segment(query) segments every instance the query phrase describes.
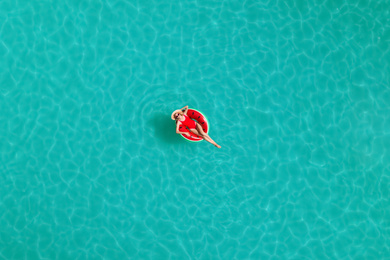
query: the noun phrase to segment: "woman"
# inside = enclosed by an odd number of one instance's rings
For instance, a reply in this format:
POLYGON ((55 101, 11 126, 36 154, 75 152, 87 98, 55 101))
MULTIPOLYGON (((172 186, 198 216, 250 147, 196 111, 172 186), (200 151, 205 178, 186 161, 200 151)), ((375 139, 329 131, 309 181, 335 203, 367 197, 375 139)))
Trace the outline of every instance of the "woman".
POLYGON ((208 135, 208 134, 204 132, 200 124, 193 120, 187 116, 188 106, 186 106, 182 108, 182 109, 174 111, 171 116, 172 120, 176 120, 177 127, 176 129, 176 133, 180 134, 184 134, 188 136, 190 136, 188 133, 184 132, 180 132, 179 128, 181 124, 182 125, 186 127, 193 133, 199 136, 205 140, 211 143, 215 146, 219 148, 221 148, 221 146, 220 146, 213 141, 208 135))

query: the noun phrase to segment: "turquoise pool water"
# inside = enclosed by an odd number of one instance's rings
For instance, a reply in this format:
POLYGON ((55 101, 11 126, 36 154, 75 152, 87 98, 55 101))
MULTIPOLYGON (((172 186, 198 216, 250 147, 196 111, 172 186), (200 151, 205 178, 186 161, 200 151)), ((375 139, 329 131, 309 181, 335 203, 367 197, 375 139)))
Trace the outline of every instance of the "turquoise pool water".
POLYGON ((390 77, 390 5, 388 1, 165 1, 46 1, 6 1, 0 2, 0 160, 0 259, 390 259, 390 77), (204 141, 196 144, 187 142, 175 133, 175 126, 170 117, 171 111, 186 105, 203 111, 211 123, 210 136, 223 147, 219 149, 204 141))

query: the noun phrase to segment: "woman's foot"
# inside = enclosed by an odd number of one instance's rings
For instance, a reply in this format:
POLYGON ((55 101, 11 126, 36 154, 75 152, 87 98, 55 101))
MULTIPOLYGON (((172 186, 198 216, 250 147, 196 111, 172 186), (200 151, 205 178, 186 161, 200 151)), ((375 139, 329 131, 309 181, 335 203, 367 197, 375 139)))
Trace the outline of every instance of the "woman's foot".
POLYGON ((221 146, 216 144, 215 146, 218 148, 221 148, 221 146))

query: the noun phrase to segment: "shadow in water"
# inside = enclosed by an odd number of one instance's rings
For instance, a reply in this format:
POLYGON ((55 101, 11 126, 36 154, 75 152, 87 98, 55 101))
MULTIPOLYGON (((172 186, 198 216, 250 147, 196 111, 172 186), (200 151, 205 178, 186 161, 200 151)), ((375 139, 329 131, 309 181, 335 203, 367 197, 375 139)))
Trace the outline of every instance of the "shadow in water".
POLYGON ((176 126, 174 121, 170 119, 170 114, 160 113, 156 113, 152 118, 149 123, 154 129, 156 138, 160 139, 160 140, 170 144, 177 144, 185 142, 185 140, 176 133, 176 126))

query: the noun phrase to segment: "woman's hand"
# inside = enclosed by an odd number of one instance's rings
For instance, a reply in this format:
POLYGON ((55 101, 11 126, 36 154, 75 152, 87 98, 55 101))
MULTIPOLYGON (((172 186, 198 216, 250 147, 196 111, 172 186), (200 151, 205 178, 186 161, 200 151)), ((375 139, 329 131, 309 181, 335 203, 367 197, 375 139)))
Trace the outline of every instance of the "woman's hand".
POLYGON ((184 107, 180 110, 184 111, 182 110, 187 110, 188 109, 188 105, 184 107))

